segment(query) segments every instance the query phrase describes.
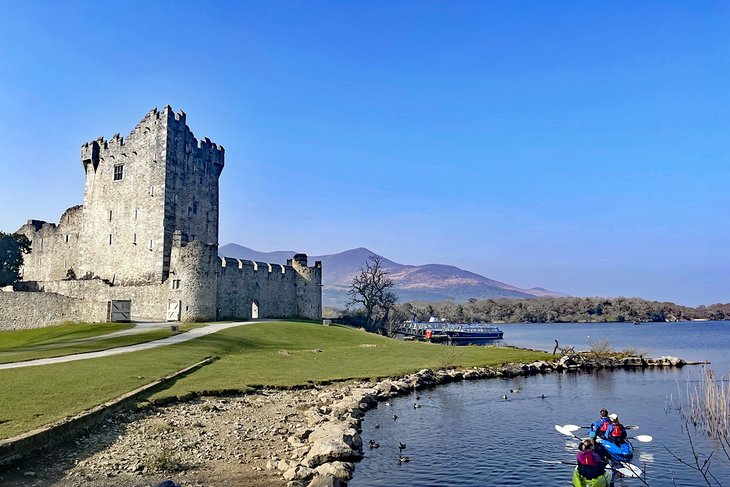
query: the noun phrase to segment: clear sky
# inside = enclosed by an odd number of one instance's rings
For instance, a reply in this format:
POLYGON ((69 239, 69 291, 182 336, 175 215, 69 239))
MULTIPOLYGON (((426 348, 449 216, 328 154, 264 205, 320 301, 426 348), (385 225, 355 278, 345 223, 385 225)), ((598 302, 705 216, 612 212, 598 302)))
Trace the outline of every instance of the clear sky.
POLYGON ((83 172, 79 156, 81 143, 101 136, 126 135, 151 108, 169 104, 188 113, 188 123, 198 138, 207 136, 226 147, 226 166, 221 178, 221 243, 235 242, 262 251, 293 250, 326 255, 362 245, 402 264, 448 263, 523 287, 540 286, 581 296, 635 296, 694 305, 730 301, 730 2, 385 1, 129 2, 0 2, 0 230, 14 231, 30 217, 56 222, 65 208, 82 202, 83 172))

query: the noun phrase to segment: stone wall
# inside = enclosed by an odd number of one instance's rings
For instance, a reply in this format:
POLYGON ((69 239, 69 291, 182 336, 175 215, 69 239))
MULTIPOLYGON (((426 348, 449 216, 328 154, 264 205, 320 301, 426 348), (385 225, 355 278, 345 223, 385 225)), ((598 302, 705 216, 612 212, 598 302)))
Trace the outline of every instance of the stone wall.
POLYGON ((148 319, 164 321, 166 316, 167 301, 170 293, 168 283, 132 286, 112 285, 100 279, 89 279, 87 280, 66 280, 31 282, 25 282, 17 283, 14 288, 20 291, 34 291, 38 294, 49 293, 55 293, 81 300, 81 299, 106 302, 110 300, 132 300, 131 314, 134 319, 148 319))
POLYGON ((66 321, 81 322, 103 322, 107 320, 107 302, 85 299, 79 299, 48 292, 0 292, 0 331, 37 328, 66 321))
POLYGON ((66 210, 60 219, 58 225, 37 220, 29 220, 27 224, 20 228, 17 232, 25 235, 31 243, 31 252, 25 256, 22 271, 24 280, 52 280, 65 278, 69 269, 78 272, 79 248, 82 220, 82 207, 78 205, 66 210))
POLYGON ((253 307, 258 307, 258 318, 273 318, 294 317, 298 316, 296 293, 296 284, 298 280, 298 275, 292 267, 278 264, 272 264, 228 258, 224 258, 219 261, 218 298, 219 315, 221 319, 238 318, 251 319, 253 307))

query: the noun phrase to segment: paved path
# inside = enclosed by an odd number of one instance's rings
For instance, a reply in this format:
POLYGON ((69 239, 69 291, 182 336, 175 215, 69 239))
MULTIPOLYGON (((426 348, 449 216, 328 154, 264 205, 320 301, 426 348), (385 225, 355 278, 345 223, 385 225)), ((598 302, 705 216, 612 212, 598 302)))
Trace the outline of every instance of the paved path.
MULTIPOLYGON (((4 364, 0 364, 0 370, 75 361, 109 356, 160 347, 183 342, 230 328, 259 322, 267 320, 258 320, 256 321, 222 323, 216 323, 201 327, 163 339, 122 347, 108 349, 100 351, 76 354, 59 357, 40 359, 4 364)), ((146 331, 159 324, 144 324, 152 326, 143 326, 141 331, 146 331)), ((129 330, 125 330, 126 334, 138 327, 129 330)), ((165 323, 165 326, 170 326, 170 323, 165 323)), ((105 338, 111 335, 104 335, 105 338)))

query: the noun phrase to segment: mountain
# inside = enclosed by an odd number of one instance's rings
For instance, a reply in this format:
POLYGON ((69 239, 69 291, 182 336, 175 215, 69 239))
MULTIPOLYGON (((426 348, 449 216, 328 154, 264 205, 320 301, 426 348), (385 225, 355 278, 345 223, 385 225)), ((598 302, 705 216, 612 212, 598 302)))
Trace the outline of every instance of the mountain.
MULTIPOLYGON (((400 264, 381 256, 383 267, 389 271, 395 284, 394 289, 401 301, 431 301, 454 300, 462 303, 470 298, 483 299, 506 298, 533 298, 545 296, 566 296, 564 294, 537 287, 529 289, 523 289, 464 270, 454 266, 441 264, 413 265, 400 264)), ((309 257, 310 266, 314 261, 321 260, 323 265, 323 301, 326 306, 343 307, 347 299, 347 291, 354 277, 374 253, 368 249, 360 247, 335 254, 309 257)), ((219 247, 219 255, 241 259, 283 264, 294 255, 294 251, 259 252, 237 244, 229 244, 219 247)))

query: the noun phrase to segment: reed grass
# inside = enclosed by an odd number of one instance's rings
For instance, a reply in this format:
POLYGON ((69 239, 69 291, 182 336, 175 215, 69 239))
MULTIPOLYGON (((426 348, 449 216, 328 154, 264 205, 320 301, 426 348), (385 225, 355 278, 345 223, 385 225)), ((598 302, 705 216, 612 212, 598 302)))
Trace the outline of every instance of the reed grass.
POLYGON ((725 377, 716 378, 714 370, 707 368, 701 376, 700 380, 688 394, 689 404, 687 414, 688 418, 695 427, 705 432, 711 437, 717 439, 727 438, 730 431, 730 388, 725 377))

